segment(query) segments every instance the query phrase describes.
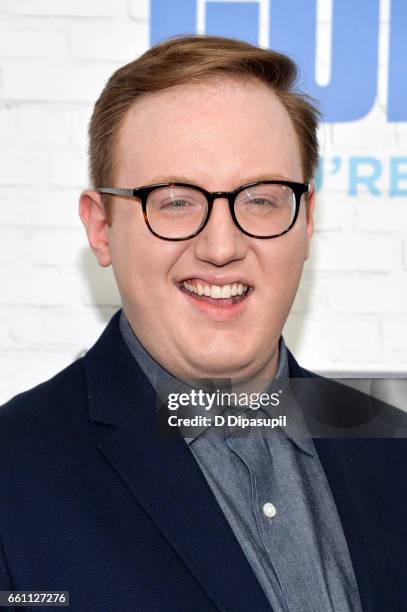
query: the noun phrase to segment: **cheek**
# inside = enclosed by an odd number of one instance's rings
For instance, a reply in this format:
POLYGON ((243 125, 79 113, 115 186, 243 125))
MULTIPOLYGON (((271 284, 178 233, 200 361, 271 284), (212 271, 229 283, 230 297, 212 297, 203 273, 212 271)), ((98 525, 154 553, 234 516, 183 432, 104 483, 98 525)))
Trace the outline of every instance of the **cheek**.
POLYGON ((268 246, 268 250, 263 250, 263 257, 258 258, 263 261, 261 277, 264 281, 264 290, 268 300, 273 308, 284 308, 285 304, 290 304, 295 295, 300 279, 306 255, 306 234, 302 227, 300 232, 292 230, 292 235, 288 234, 280 238, 276 239, 276 244, 268 246))
POLYGON ((131 250, 131 263, 129 272, 132 284, 139 289, 145 294, 150 294, 162 297, 168 292, 169 285, 173 284, 174 269, 182 254, 182 247, 177 243, 171 243, 160 239, 150 234, 150 236, 137 237, 131 250))
POLYGON ((160 285, 165 281, 175 262, 179 259, 182 248, 178 244, 162 240, 154 236, 149 230, 145 224, 141 211, 139 215, 129 214, 123 214, 120 219, 118 214, 112 226, 109 241, 112 264, 118 283, 127 291, 132 288, 137 289, 148 289, 149 293, 158 291, 160 285))

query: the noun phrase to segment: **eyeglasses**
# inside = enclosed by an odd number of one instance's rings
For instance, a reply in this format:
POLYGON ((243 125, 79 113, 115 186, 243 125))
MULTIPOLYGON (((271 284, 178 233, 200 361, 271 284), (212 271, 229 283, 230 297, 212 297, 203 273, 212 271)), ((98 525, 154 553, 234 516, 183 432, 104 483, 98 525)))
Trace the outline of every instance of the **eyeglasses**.
POLYGON ((215 199, 224 198, 228 199, 230 212, 234 222, 243 233, 251 237, 263 239, 275 238, 288 232, 294 225, 298 215, 302 195, 309 191, 309 185, 295 182, 278 180, 264 180, 244 185, 231 192, 210 192, 199 186, 187 183, 163 183, 128 189, 104 187, 96 189, 98 193, 138 199, 141 204, 145 221, 150 231, 159 238, 166 240, 187 240, 197 235, 203 230, 209 219, 215 199))

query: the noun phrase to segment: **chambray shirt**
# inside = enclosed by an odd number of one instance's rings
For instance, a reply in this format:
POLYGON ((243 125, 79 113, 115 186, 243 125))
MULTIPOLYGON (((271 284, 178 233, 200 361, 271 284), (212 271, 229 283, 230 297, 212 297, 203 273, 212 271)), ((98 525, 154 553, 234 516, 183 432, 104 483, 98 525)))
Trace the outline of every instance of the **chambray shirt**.
MULTIPOLYGON (((269 435, 259 435, 255 430, 247 435, 235 435, 226 426, 222 435, 214 432, 214 427, 203 427, 186 441, 202 471, 269 601, 273 612, 358 612, 362 610, 358 589, 346 541, 330 488, 311 437, 307 434, 305 423, 298 405, 291 397, 286 427, 276 427, 269 435)), ((137 338, 122 310, 119 326, 128 348, 155 389, 163 377, 177 388, 181 383, 153 359, 137 338)), ((275 379, 289 376, 286 346, 281 336, 279 346, 279 364, 275 379)), ((261 408, 254 413, 248 406, 239 408, 248 417, 276 416, 275 408, 261 408)))

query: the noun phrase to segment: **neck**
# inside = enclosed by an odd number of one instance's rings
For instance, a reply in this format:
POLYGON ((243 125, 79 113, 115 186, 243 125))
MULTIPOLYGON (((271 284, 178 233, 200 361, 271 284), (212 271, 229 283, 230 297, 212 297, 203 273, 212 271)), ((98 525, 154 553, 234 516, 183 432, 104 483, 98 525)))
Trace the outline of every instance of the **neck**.
POLYGON ((190 363, 183 364, 181 359, 169 358, 169 350, 162 355, 156 354, 150 346, 145 346, 143 340, 135 331, 130 318, 124 310, 122 314, 121 327, 122 333, 130 350, 137 361, 147 375, 155 379, 172 377, 191 387, 198 388, 208 387, 238 393, 261 393, 266 389, 272 379, 277 376, 287 376, 285 361, 285 349, 284 342, 281 338, 282 355, 280 358, 280 342, 276 340, 272 353, 264 358, 259 368, 253 370, 253 363, 248 367, 243 367, 240 372, 202 370, 193 368, 190 363))

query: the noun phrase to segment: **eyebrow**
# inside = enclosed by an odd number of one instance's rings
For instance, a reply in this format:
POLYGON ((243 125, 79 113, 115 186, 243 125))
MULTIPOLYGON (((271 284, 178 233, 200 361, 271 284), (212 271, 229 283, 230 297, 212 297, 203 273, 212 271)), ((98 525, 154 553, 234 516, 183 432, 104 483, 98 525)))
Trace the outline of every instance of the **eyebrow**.
MULTIPOLYGON (((147 184, 164 183, 186 183, 200 185, 201 187, 201 183, 195 181, 190 178, 178 175, 159 175, 152 178, 147 184)), ((285 176, 279 174, 271 173, 269 174, 265 174, 249 177, 242 179, 240 183, 236 187, 236 188, 242 185, 248 184, 265 180, 279 180, 288 181, 292 180, 285 176)))

